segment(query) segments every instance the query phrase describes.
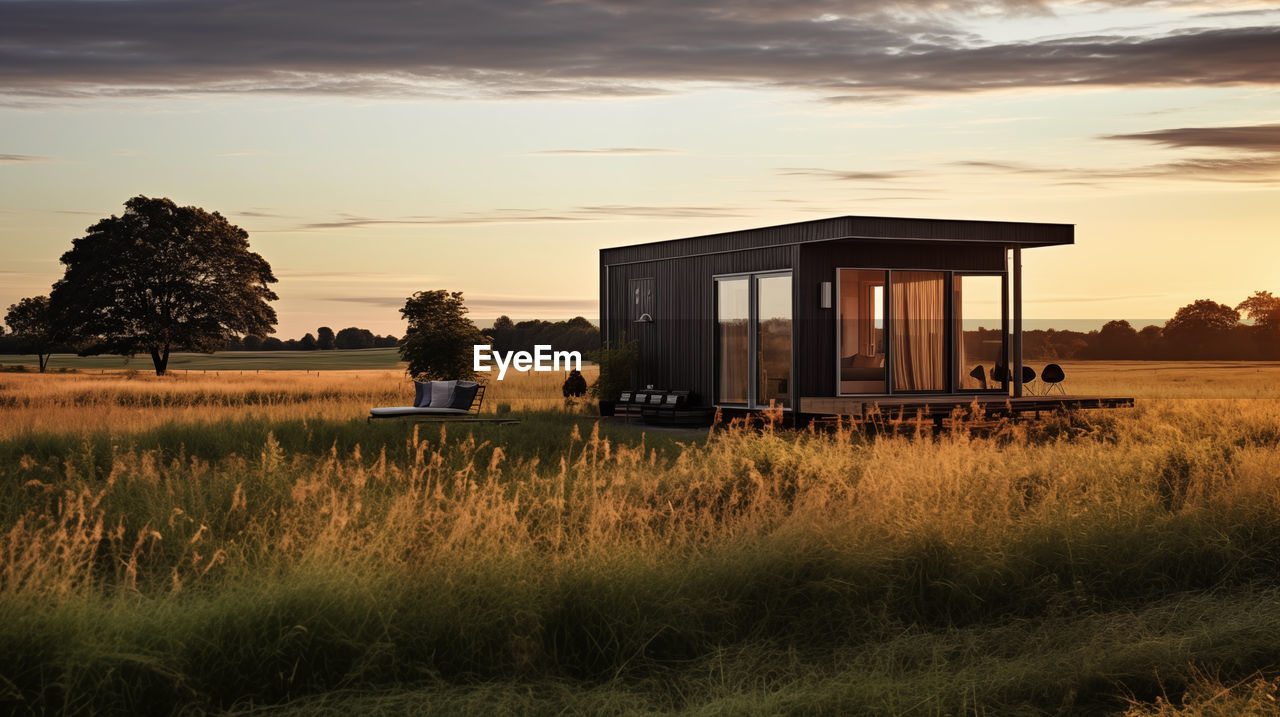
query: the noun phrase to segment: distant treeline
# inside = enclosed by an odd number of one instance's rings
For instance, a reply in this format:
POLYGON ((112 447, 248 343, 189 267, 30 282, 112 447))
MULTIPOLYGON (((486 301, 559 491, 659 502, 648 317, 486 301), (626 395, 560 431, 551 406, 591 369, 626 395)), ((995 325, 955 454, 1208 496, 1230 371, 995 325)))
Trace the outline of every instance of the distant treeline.
POLYGON ((584 355, 600 347, 600 333, 598 328, 585 318, 579 316, 568 320, 555 322, 536 320, 513 322, 508 316, 498 316, 492 328, 481 331, 492 343, 493 349, 497 351, 532 351, 537 344, 549 345, 559 351, 579 351, 584 355))
MULTIPOLYGON (((1023 354, 1026 358, 1040 360, 1071 359, 1121 360, 1280 360, 1280 297, 1274 297, 1268 292, 1257 292, 1235 308, 1206 299, 1198 300, 1178 310, 1173 318, 1161 326, 1149 325, 1137 330, 1126 320, 1109 321, 1099 330, 1087 332, 1064 330, 1024 330, 1023 354), (1242 323, 1242 315, 1253 323, 1242 323)), ((980 344, 999 341, 999 329, 966 333, 966 349, 975 350, 980 344)))
POLYGON ((233 337, 224 348, 229 351, 282 350, 300 350, 304 351, 344 349, 391 348, 398 346, 399 340, 395 335, 379 336, 366 329, 355 327, 348 327, 335 333, 330 327, 319 327, 315 334, 307 333, 299 339, 282 340, 275 336, 261 337, 257 336, 233 337))
MULTIPOLYGON (((1280 360, 1280 299, 1267 292, 1258 292, 1235 308, 1204 299, 1182 307, 1164 326, 1148 325, 1138 330, 1125 320, 1108 321, 1101 329, 1087 332, 1068 330, 1025 330, 1023 348, 1024 357, 1035 360, 1087 359, 1108 360, 1280 360)), ((497 351, 532 350, 536 344, 549 344, 557 350, 577 350, 585 354, 600 346, 600 330, 583 316, 559 322, 536 320, 513 322, 508 316, 499 316, 492 327, 481 331, 497 351)), ((330 327, 322 327, 297 339, 249 336, 233 338, 225 347, 226 351, 363 349, 396 347, 400 341, 394 335, 380 336, 366 329, 350 327, 334 332, 330 327)), ((1000 340, 999 329, 981 329, 966 332, 967 349, 974 351, 1000 340)), ((32 351, 22 336, 0 330, 0 353, 14 354, 32 351)), ((51 353, 75 353, 74 347, 55 347, 51 353)))

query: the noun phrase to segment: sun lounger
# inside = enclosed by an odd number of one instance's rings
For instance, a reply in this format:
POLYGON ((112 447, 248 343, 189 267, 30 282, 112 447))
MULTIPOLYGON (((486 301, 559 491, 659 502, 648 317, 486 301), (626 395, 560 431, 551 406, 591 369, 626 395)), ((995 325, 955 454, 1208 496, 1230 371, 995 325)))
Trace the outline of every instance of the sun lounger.
POLYGON ((483 401, 485 385, 470 381, 439 381, 421 382, 415 381, 415 405, 409 406, 371 408, 368 420, 388 418, 412 417, 424 420, 436 420, 509 423, 518 423, 516 419, 506 418, 478 419, 483 401))

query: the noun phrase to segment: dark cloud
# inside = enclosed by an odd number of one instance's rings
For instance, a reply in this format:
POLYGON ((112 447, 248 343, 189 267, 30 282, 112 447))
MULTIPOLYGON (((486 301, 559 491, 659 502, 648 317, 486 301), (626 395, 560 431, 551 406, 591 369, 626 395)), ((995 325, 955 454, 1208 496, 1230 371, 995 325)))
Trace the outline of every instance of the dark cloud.
POLYGON ((1054 182, 1054 186, 1099 186, 1104 180, 1143 179, 1193 180, 1250 183, 1280 183, 1280 154, 1230 158, 1198 158, 1115 169, 1097 169, 1058 167, 1036 167, 989 162, 961 162, 953 164, 1009 174, 1036 174, 1060 177, 1071 181, 1054 182))
POLYGON ((12 154, 0 154, 0 164, 19 163, 37 163, 54 161, 52 157, 34 155, 12 154))
MULTIPOLYGON (((947 167, 1011 175, 1042 175, 1047 179, 1055 179, 1053 186, 1101 187, 1109 180, 1138 179, 1167 179, 1276 184, 1280 182, 1280 124, 1226 127, 1174 128, 1127 134, 1105 135, 1102 139, 1142 140, 1174 148, 1214 148, 1240 151, 1224 156, 1196 157, 1116 169, 1098 169, 1083 167, 1042 166, 1018 162, 975 160, 949 162, 947 167)), ((783 173, 850 180, 891 180, 912 173, 848 171, 818 168, 791 168, 783 173)), ((901 185, 889 185, 886 189, 896 190, 901 185)), ((910 191, 925 191, 913 187, 910 191)))
POLYGON ((958 27, 965 13, 1044 14, 1051 8, 1043 2, 966 0, 715 0, 699 4, 675 0, 447 0, 425 3, 396 0, 4 0, 0 2, 0 90, 11 104, 42 98, 156 95, 171 92, 285 92, 371 95, 544 97, 648 95, 678 90, 685 83, 712 81, 810 89, 837 101, 881 100, 902 94, 1030 87, 1276 84, 1280 78, 1280 28, 1273 26, 1186 29, 1160 36, 1117 34, 992 44, 958 27))
POLYGON ((1157 143, 1169 147, 1210 147, 1267 152, 1280 152, 1280 124, 1222 127, 1175 128, 1128 134, 1106 135, 1105 139, 1140 140, 1157 143))
POLYGON ((786 167, 777 169, 779 173, 785 176, 812 176, 847 181, 891 181, 909 177, 917 173, 908 171, 877 171, 837 170, 813 167, 786 167))

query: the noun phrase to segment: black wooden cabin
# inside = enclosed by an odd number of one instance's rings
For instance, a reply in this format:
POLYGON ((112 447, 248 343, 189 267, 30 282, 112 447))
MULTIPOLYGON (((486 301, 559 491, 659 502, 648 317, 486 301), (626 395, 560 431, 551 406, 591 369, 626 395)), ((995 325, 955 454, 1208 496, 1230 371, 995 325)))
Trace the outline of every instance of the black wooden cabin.
POLYGON ((1024 401, 1022 377, 1021 250, 1073 243, 1074 225, 1039 223, 844 216, 797 223, 602 249, 600 255, 601 329, 605 341, 635 340, 641 355, 634 385, 693 391, 700 405, 747 410, 776 406, 802 414, 862 414, 873 405, 944 409, 976 400, 984 404, 1024 401))

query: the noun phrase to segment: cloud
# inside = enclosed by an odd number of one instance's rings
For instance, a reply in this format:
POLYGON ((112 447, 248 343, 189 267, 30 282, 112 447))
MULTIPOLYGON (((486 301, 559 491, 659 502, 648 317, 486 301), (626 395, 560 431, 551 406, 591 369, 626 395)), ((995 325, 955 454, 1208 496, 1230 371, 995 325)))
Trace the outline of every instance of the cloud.
POLYGON ((950 163, 953 166, 975 169, 997 171, 1005 173, 1035 174, 1053 173, 1063 171, 1053 169, 1033 166, 1020 163, 987 161, 959 161, 950 163))
POLYGON ((36 155, 10 154, 0 154, 0 164, 35 163, 41 163, 55 161, 52 157, 36 155))
POLYGON ((677 150, 658 148, 620 147, 616 148, 582 149, 560 149, 529 152, 528 155, 557 155, 572 156, 576 155, 589 156, 633 156, 650 155, 679 154, 677 150))
MULTIPOLYGON (((258 92, 417 97, 626 97, 674 92, 691 83, 733 83, 812 90, 836 101, 877 101, 924 92, 952 92, 1033 87, 1274 85, 1280 82, 1280 29, 1259 16, 1256 27, 1224 27, 1214 18, 1183 20, 1202 24, 1155 36, 1133 32, 992 42, 963 29, 966 18, 1053 13, 1049 2, 965 0, 736 0, 623 2, 616 0, 448 0, 421 4, 390 0, 223 0, 216 2, 157 0, 6 0, 0 3, 0 91, 10 103, 76 98, 153 96, 173 93, 258 92)), ((1133 2, 1092 3, 1093 8, 1127 7, 1133 2)))
POLYGON ((553 212, 543 209, 498 209, 488 212, 474 212, 448 216, 421 215, 400 217, 371 217, 343 213, 332 219, 311 222, 283 228, 257 229, 256 233, 298 232, 385 227, 407 227, 458 226, 521 223, 585 222, 632 218, 716 218, 745 216, 749 213, 739 207, 725 206, 637 205, 586 205, 561 209, 553 212))
POLYGON ((597 205, 578 207, 571 211, 580 216, 615 217, 669 218, 738 217, 745 215, 741 210, 725 207, 693 206, 653 206, 631 205, 597 205))
POLYGON ((824 168, 808 167, 785 167, 777 169, 782 176, 812 176, 845 181, 891 181, 905 178, 915 175, 917 172, 907 171, 876 171, 836 170, 824 168))
POLYGON ((1242 126, 1178 128, 1102 136, 1101 139, 1145 141, 1172 148, 1213 148, 1236 151, 1226 156, 1194 157, 1165 162, 1110 169, 1036 166, 1021 163, 986 161, 954 161, 951 166, 1010 174, 1032 174, 1056 176, 1065 180, 1056 185, 1094 186, 1106 180, 1141 179, 1164 179, 1274 184, 1280 182, 1280 124, 1242 126))
POLYGON ((1280 124, 1257 125, 1222 127, 1199 127, 1167 129, 1128 134, 1105 135, 1103 139, 1138 140, 1156 143, 1169 147, 1181 148, 1190 147, 1210 147, 1261 152, 1280 152, 1280 124))

